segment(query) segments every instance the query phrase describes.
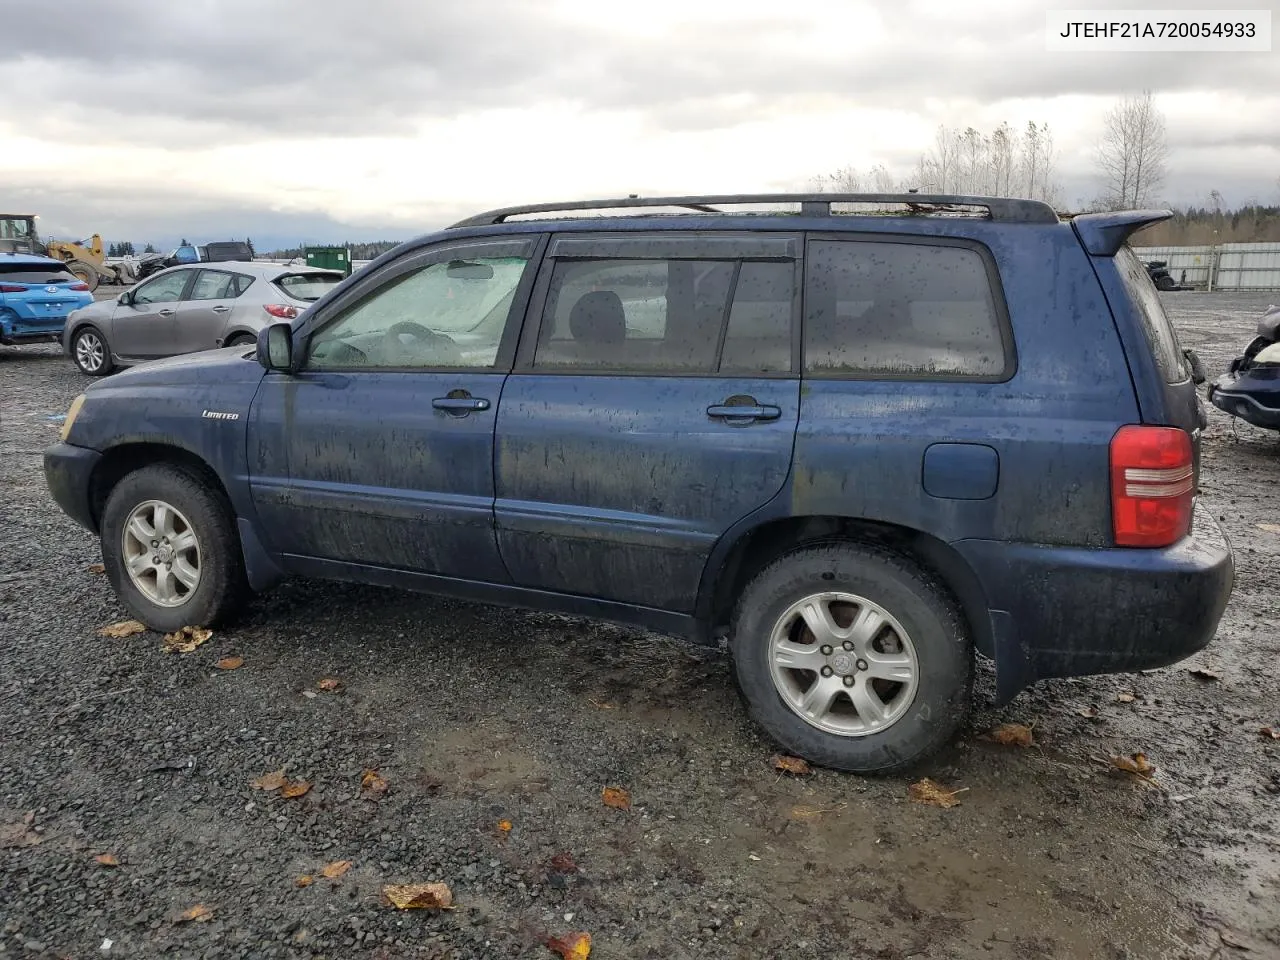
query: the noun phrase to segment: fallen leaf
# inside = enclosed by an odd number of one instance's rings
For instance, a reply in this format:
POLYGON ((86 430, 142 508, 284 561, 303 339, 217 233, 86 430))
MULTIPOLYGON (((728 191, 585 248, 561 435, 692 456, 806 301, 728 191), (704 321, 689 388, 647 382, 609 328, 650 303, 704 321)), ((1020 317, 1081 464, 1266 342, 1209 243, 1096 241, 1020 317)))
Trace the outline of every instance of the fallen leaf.
POLYGON ((1259 731, 1260 736, 1274 740, 1280 740, 1280 730, 1277 729, 1270 726, 1264 726, 1259 731))
POLYGON ((1156 767, 1148 761, 1144 753, 1138 752, 1128 756, 1113 756, 1108 760, 1115 769, 1147 779, 1152 777, 1156 767))
POLYGON ((589 698, 588 703, 597 709, 608 710, 615 709, 615 705, 612 703, 589 698))
POLYGON ((0 825, 0 848, 33 846, 38 844, 43 840, 42 836, 33 829, 35 813, 30 810, 19 823, 0 825))
POLYGON ((340 860, 326 864, 320 871, 321 876, 327 879, 336 879, 341 877, 349 871, 352 866, 352 861, 346 860, 340 860))
POLYGON ((1096 707, 1088 706, 1090 707, 1084 707, 1077 711, 1079 715, 1085 718, 1092 719, 1097 718, 1100 714, 1096 707))
POLYGON ((1029 747, 1035 744, 1032 730, 1029 726, 1013 723, 1004 723, 991 730, 983 738, 997 744, 1022 747, 1029 747))
POLYGON ((184 626, 180 630, 165 635, 163 639, 165 652, 176 653, 191 653, 210 639, 213 635, 213 630, 192 626, 184 626))
POLYGON ((295 881, 295 886, 299 888, 304 888, 311 885, 314 881, 314 877, 310 875, 300 875, 295 881))
POLYGON ((280 788, 279 795, 286 799, 291 799, 300 797, 306 794, 310 790, 312 785, 306 781, 294 781, 292 782, 287 782, 280 788))
POLYGON ((365 769, 362 774, 361 782, 362 798, 370 800, 378 800, 389 791, 389 781, 372 769, 365 769))
POLYGON ((317 681, 317 688, 322 691, 327 692, 335 692, 339 690, 342 685, 341 681, 335 678, 325 678, 317 681))
POLYGON ((775 755, 772 759, 772 763, 775 769, 796 776, 805 776, 812 772, 808 763, 803 759, 791 756, 775 755))
POLYGON ((602 802, 607 806, 618 809, 625 810, 631 810, 631 799, 628 791, 620 787, 613 787, 609 786, 602 789, 602 802))
POLYGON ((86 571, 92 574, 99 575, 105 574, 105 565, 102 563, 94 563, 86 566, 86 571))
POLYGON ((94 861, 103 866, 110 867, 116 867, 120 865, 117 857, 109 853, 94 856, 94 861))
POLYGON ((250 786, 255 789, 271 791, 280 790, 288 781, 282 769, 267 773, 254 780, 250 781, 250 786))
POLYGON ((212 917, 213 913, 212 909, 202 904, 197 904, 184 911, 179 916, 174 922, 179 923, 189 922, 193 921, 198 922, 204 922, 208 920, 212 917))
POLYGON ((1116 698, 1117 702, 1126 703, 1130 703, 1136 700, 1135 694, 1128 692, 1120 692, 1116 698))
POLYGON ((909 798, 917 802, 936 806, 946 809, 959 805, 960 801, 956 798, 959 793, 964 792, 969 788, 961 788, 954 791, 947 790, 929 778, 925 778, 917 782, 911 784, 908 789, 909 798))
POLYGON ((574 932, 566 935, 562 938, 550 937, 545 942, 545 946, 565 960, 586 960, 590 953, 592 940, 590 934, 585 932, 574 932))
POLYGON ((557 873, 566 874, 572 874, 578 872, 578 867, 572 855, 568 852, 561 852, 551 857, 549 864, 551 869, 557 873))
POLYGON ((242 666, 244 662, 243 658, 238 656, 228 656, 220 659, 216 661, 215 666, 221 670, 235 670, 242 666))
POLYGON ((1199 667, 1201 668, 1192 668, 1187 671, 1190 675, 1198 679, 1206 681, 1216 681, 1222 679, 1222 674, 1207 668, 1199 667))
POLYGON ((1275 534, 1280 534, 1280 525, 1269 523, 1260 523, 1256 526, 1263 531, 1275 534))
POLYGON ((446 883, 385 885, 382 889, 383 898, 389 904, 399 910, 418 909, 452 909, 453 901, 451 890, 446 883))
POLYGON ((137 620, 125 620, 102 627, 99 631, 99 636, 118 639, 144 632, 148 629, 137 620))
POLYGON ((832 807, 816 807, 805 805, 798 805, 793 807, 790 812, 790 818, 797 820, 813 820, 818 819, 826 814, 837 812, 847 806, 847 804, 842 803, 832 807))
POLYGON ((497 828, 500 832, 505 834, 511 832, 513 826, 510 820, 503 820, 498 822, 497 828))

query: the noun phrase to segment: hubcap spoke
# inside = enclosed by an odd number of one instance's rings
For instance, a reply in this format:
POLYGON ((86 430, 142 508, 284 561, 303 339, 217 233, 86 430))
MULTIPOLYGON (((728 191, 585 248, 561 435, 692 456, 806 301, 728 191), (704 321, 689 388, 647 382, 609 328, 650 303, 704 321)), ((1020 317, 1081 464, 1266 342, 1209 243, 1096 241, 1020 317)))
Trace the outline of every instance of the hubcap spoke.
POLYGON ((153 510, 153 527, 159 536, 170 536, 174 535, 172 514, 167 504, 156 503, 153 510))
POLYGON ((188 529, 170 539, 170 544, 176 553, 180 553, 195 547, 197 543, 195 535, 188 529))
POLYGON ((151 548, 151 541, 156 535, 155 529, 139 515, 135 515, 129 521, 127 530, 140 544, 144 550, 151 548))
POLYGON ((829 712, 836 697, 841 693, 842 687, 840 682, 834 678, 819 677, 801 696, 799 702, 799 707, 805 714, 814 719, 819 719, 829 712))
POLYGON ((173 571, 161 568, 156 569, 156 592, 163 601, 171 601, 175 595, 173 571))
POLYGON ((851 638, 860 652, 865 652, 871 642, 885 625, 886 621, 882 613, 868 604, 861 608, 849 632, 851 638))
POLYGON ((818 644, 799 644, 789 641, 782 641, 774 646, 774 658, 776 663, 785 669, 818 671, 824 664, 827 658, 821 653, 818 644))
POLYGON ((868 664, 867 674, 872 678, 904 683, 910 682, 914 676, 914 669, 911 658, 906 654, 886 654, 868 650, 864 657, 868 664))
POLYGON ((128 560, 127 566, 132 573, 137 574, 152 569, 154 565, 151 560, 149 555, 145 552, 135 556, 128 560))
POLYGON ((800 612, 805 622, 818 644, 833 644, 842 640, 844 631, 837 625, 831 614, 829 603, 825 598, 815 597, 808 600, 802 608, 800 612))
POLYGON ((864 676, 858 678, 856 683, 849 690, 852 701, 859 716, 867 726, 872 727, 879 726, 885 722, 887 715, 886 706, 864 676))
POLYGON ((172 572, 185 587, 189 590, 193 590, 198 582, 199 578, 199 573, 197 569, 184 558, 180 557, 175 560, 173 565, 172 572))

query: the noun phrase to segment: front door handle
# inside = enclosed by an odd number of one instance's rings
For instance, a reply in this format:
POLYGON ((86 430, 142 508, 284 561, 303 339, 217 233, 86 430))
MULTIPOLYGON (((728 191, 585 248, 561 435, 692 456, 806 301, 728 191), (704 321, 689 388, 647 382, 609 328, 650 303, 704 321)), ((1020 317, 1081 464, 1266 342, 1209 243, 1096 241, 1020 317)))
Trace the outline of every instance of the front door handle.
POLYGON ((212 312, 218 313, 222 313, 227 312, 230 308, 224 305, 220 305, 212 308, 212 312))
POLYGON ((757 404, 752 400, 748 403, 726 403, 709 406, 706 411, 707 415, 713 418, 734 422, 769 421, 778 419, 781 415, 781 408, 777 406, 764 404, 757 404))
POLYGON ((464 391, 451 391, 450 395, 432 400, 432 406, 436 409, 442 410, 456 416, 463 416, 474 411, 483 411, 489 409, 490 403, 488 399, 472 397, 464 391))
POLYGON ((174 316, 175 310, 166 308, 157 311, 157 315, 163 317, 174 316))

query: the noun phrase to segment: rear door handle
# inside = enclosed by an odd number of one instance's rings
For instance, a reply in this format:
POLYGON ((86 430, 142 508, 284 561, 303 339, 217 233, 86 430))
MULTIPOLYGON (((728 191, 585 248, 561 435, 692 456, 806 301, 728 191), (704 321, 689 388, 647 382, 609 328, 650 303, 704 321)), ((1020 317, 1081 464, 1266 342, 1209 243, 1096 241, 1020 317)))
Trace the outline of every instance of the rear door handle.
POLYGON ((489 409, 490 403, 487 399, 471 397, 458 397, 446 396, 432 400, 432 406, 436 409, 444 410, 455 415, 459 415, 474 411, 483 411, 489 409))
POLYGON ((781 408, 773 405, 739 405, 720 404, 709 406, 706 411, 709 417, 733 421, 768 421, 778 419, 781 415, 781 408))
POLYGON ((222 313, 227 312, 230 308, 224 305, 220 305, 212 308, 212 312, 218 313, 222 313))

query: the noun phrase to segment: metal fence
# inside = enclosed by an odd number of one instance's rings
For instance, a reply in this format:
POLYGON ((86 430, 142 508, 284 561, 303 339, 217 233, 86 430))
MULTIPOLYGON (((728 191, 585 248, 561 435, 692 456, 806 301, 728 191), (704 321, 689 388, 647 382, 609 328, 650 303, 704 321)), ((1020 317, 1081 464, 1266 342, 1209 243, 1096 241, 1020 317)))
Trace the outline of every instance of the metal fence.
POLYGON ((1143 261, 1164 261, 1172 277, 1182 286, 1202 290, 1243 291, 1259 291, 1280 290, 1280 243, 1234 243, 1230 244, 1196 246, 1135 247, 1135 251, 1143 261))

